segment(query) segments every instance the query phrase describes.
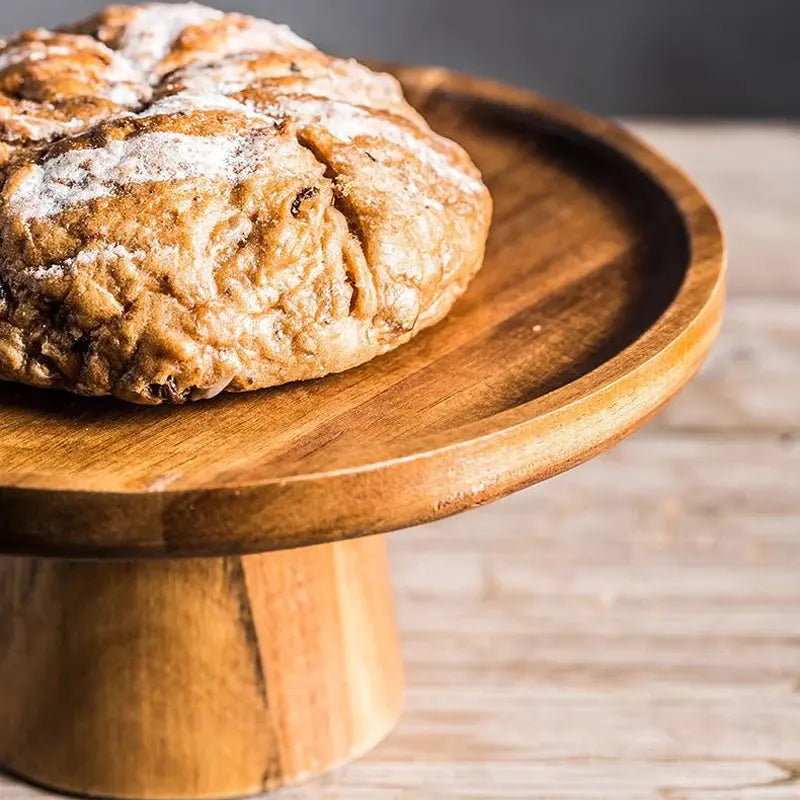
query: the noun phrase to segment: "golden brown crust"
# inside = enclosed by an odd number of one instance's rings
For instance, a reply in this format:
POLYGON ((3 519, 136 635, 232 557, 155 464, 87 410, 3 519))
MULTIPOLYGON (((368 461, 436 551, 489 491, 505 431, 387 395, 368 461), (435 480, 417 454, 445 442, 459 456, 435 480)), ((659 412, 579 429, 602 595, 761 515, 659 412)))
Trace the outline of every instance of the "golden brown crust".
POLYGON ((150 98, 151 90, 140 71, 127 60, 92 38, 62 33, 34 30, 16 36, 0 49, 0 140, 7 145, 19 145, 51 140, 82 131, 97 122, 123 110, 138 107, 150 98))
POLYGON ((30 32, 0 48, 0 377, 92 395, 110 394, 139 403, 181 402, 316 377, 352 367, 397 346, 444 316, 480 265, 492 208, 489 196, 468 156, 456 145, 435 135, 407 104, 395 79, 322 54, 278 25, 190 5, 180 6, 115 6, 64 33, 30 32), (152 18, 164 22, 154 33, 152 18))

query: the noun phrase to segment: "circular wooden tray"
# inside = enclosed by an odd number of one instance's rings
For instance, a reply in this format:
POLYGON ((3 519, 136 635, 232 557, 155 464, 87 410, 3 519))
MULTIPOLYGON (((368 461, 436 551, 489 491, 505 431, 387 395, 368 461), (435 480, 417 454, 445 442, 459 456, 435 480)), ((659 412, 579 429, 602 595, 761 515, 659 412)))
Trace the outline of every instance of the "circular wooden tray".
POLYGON ((441 517, 499 497, 579 463, 626 435, 672 397, 698 368, 718 330, 722 311, 724 246, 716 217, 706 201, 685 176, 626 132, 612 124, 524 92, 432 69, 399 69, 410 98, 440 132, 463 143, 483 171, 497 209, 484 268, 447 320, 405 347, 360 368, 323 380, 177 408, 141 408, 106 399, 84 399, 7 384, 0 391, 0 552, 68 556, 220 555, 280 549, 390 530, 441 517))

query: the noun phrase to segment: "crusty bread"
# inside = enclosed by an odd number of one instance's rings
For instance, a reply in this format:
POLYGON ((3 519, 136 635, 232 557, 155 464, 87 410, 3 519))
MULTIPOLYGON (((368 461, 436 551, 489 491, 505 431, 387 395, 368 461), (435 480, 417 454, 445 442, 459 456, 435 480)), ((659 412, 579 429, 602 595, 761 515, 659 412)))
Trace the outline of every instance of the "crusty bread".
POLYGON ((475 167, 460 147, 434 134, 405 101, 397 81, 361 65, 322 54, 283 26, 195 5, 152 5, 111 7, 89 20, 58 32, 31 31, 0 45, 0 378, 91 395, 111 394, 138 403, 180 402, 318 377, 358 365, 403 343, 444 316, 481 265, 492 203, 475 167))

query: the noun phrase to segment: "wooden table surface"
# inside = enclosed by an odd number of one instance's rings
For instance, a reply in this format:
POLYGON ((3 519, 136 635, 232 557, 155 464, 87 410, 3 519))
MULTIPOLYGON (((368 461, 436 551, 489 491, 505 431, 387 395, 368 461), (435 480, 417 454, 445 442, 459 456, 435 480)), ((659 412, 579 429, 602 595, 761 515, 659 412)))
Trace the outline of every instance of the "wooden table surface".
MULTIPOLYGON (((486 508, 391 536, 408 678, 407 709, 396 731, 368 757, 314 783, 274 795, 279 800, 499 799, 558 800, 659 798, 663 800, 771 800, 800 798, 800 287, 800 127, 771 124, 679 124, 647 122, 632 127, 695 176, 720 211, 730 242, 730 297, 724 334, 704 371, 663 415, 616 449, 571 472, 486 508)), ((0 800, 28 800, 40 792, 0 778, 0 800)))

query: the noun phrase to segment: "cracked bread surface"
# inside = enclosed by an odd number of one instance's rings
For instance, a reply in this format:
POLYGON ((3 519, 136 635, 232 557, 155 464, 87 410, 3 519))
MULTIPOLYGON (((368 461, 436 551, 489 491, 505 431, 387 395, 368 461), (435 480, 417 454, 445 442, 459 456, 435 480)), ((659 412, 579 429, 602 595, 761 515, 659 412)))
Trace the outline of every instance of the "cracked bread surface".
POLYGON ((323 376, 356 366, 403 343, 444 316, 481 265, 491 216, 491 200, 477 170, 461 147, 435 134, 407 103, 396 80, 351 61, 325 55, 281 25, 190 4, 110 7, 91 19, 56 32, 31 30, 0 45, 0 378, 89 395, 111 395, 141 404, 179 403, 323 376))

